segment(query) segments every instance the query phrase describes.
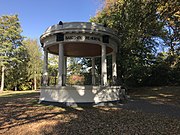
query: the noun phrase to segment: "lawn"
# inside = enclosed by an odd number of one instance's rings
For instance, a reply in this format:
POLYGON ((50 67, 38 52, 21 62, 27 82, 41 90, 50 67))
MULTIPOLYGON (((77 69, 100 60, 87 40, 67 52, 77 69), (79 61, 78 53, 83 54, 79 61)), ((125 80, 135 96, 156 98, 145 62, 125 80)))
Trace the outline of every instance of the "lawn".
MULTIPOLYGON (((27 91, 25 92, 7 92, 0 94, 0 134, 5 135, 43 135, 47 134, 54 135, 74 135, 78 134, 82 135, 86 134, 87 135, 91 134, 96 135, 115 135, 120 134, 124 135, 139 134, 155 135, 160 134, 168 135, 170 134, 175 135, 180 134, 180 121, 178 118, 174 118, 162 115, 161 114, 147 113, 139 111, 124 109, 118 106, 108 107, 75 107, 77 108, 69 107, 56 107, 43 105, 38 103, 39 92, 31 91, 27 91)), ((152 93, 148 89, 147 94, 139 89, 137 92, 132 93, 131 98, 145 98, 150 97, 152 93)), ((172 102, 178 103, 179 95, 175 92, 173 97, 170 98, 176 97, 172 102)), ((158 95, 165 91, 159 91, 159 94, 154 95, 158 95)), ((149 88, 143 89, 145 90, 149 88)))

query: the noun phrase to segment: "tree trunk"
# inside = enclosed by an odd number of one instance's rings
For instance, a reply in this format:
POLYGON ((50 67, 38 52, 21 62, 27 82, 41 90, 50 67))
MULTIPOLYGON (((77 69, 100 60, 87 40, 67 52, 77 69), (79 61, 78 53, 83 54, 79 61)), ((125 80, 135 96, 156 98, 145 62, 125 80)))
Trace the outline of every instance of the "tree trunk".
POLYGON ((170 52, 172 57, 173 56, 175 55, 174 50, 175 50, 173 44, 174 43, 171 43, 170 48, 170 52))
POLYGON ((2 66, 2 70, 1 83, 1 87, 0 92, 3 92, 4 86, 4 74, 5 68, 6 67, 2 66))
POLYGON ((37 90, 37 79, 35 74, 34 79, 34 90, 37 90))
POLYGON ((17 84, 15 87, 15 91, 17 91, 17 84))

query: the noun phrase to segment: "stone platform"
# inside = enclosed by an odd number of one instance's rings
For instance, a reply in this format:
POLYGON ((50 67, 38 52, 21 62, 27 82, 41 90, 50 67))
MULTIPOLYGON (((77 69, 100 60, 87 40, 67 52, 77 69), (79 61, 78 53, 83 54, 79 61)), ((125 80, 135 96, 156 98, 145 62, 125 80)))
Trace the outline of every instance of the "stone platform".
POLYGON ((40 103, 47 102, 60 103, 67 104, 79 104, 83 103, 87 104, 91 103, 92 104, 96 104, 106 102, 110 102, 119 101, 121 96, 121 87, 119 86, 79 86, 75 85, 73 86, 60 86, 62 87, 54 86, 50 86, 42 87, 41 89, 40 96, 40 100, 39 98, 40 103))

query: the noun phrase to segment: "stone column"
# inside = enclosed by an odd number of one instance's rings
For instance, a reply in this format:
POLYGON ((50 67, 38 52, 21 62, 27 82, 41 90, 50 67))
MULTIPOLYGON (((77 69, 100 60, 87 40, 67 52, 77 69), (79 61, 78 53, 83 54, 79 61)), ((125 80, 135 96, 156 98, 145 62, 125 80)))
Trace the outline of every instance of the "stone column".
POLYGON ((95 85, 95 58, 92 58, 92 85, 95 85))
POLYGON ((47 86, 48 82, 48 52, 45 48, 44 50, 44 59, 43 72, 43 86, 47 86))
POLYGON ((116 57, 116 53, 113 49, 112 58, 112 77, 117 77, 117 70, 116 57))
POLYGON ((61 86, 63 85, 63 71, 64 66, 64 62, 63 58, 64 60, 64 55, 63 44, 61 43, 59 43, 59 56, 58 69, 59 74, 58 81, 58 85, 61 86))
POLYGON ((64 56, 64 67, 63 80, 63 84, 65 87, 66 83, 67 71, 67 58, 68 57, 64 56))
POLYGON ((101 84, 102 86, 107 85, 107 66, 106 53, 106 46, 107 45, 103 44, 100 46, 102 47, 101 60, 101 84))

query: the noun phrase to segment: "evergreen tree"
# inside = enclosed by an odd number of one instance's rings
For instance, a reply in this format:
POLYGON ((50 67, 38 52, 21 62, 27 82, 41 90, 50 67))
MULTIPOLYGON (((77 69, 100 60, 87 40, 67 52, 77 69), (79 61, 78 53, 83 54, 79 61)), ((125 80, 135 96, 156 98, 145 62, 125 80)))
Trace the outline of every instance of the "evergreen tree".
POLYGON ((21 35, 22 30, 20 24, 18 17, 18 15, 5 15, 0 17, 0 58, 1 76, 1 86, 0 91, 2 92, 4 88, 5 72, 7 70, 8 70, 10 63, 14 63, 15 64, 11 66, 15 66, 19 61, 20 63, 19 59, 16 58, 17 53, 16 53, 18 48, 22 43, 23 38, 21 35))
POLYGON ((27 52, 25 47, 23 46, 25 45, 22 45, 17 48, 15 54, 16 52, 16 56, 15 57, 18 61, 19 62, 15 61, 11 61, 8 66, 8 71, 7 69, 5 76, 6 74, 5 86, 6 86, 5 88, 10 90, 14 89, 15 90, 22 90, 29 89, 29 87, 25 86, 27 81, 28 74, 27 73, 27 52))

